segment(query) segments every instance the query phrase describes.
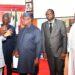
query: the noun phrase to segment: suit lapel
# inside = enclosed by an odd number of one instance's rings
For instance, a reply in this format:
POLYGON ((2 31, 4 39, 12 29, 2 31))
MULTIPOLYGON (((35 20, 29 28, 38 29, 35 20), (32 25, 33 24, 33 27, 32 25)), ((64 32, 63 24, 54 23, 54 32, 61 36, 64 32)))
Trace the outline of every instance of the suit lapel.
POLYGON ((50 34, 49 26, 48 21, 45 23, 46 33, 48 37, 49 38, 53 36, 54 36, 55 32, 56 34, 57 27, 57 23, 56 19, 55 19, 52 29, 52 33, 50 34))
POLYGON ((46 33, 48 37, 49 39, 50 37, 50 33, 48 21, 46 23, 46 33))

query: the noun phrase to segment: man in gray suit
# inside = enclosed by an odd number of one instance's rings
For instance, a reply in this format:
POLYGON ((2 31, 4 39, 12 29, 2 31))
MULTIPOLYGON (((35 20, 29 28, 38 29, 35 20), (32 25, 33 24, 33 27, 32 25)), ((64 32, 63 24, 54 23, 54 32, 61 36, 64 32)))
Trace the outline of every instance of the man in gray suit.
POLYGON ((64 22, 55 18, 55 15, 54 10, 50 9, 48 9, 46 13, 46 17, 48 21, 44 22, 42 25, 41 29, 42 33, 42 37, 43 49, 46 53, 47 55, 48 62, 51 75, 58 75, 56 74, 60 75, 63 75, 64 66, 64 62, 65 56, 67 52, 67 34, 65 24, 64 22))

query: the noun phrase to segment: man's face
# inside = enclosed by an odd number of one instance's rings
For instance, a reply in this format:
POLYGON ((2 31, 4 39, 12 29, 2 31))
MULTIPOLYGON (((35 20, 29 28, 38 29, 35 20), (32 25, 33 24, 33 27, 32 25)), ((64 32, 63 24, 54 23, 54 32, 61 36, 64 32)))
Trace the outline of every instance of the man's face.
POLYGON ((7 25, 9 23, 9 19, 6 17, 4 17, 3 20, 3 24, 7 25))
POLYGON ((22 20, 22 24, 26 26, 29 25, 31 25, 32 19, 29 17, 23 17, 22 20))
POLYGON ((55 16, 53 12, 52 14, 52 11, 48 10, 46 14, 46 17, 48 20, 49 21, 53 20, 55 16))

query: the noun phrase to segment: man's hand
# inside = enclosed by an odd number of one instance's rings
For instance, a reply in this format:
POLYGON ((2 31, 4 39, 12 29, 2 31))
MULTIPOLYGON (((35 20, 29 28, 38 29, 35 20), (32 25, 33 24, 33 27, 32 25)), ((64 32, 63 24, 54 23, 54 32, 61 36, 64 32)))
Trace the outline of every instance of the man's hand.
POLYGON ((19 53, 16 49, 13 53, 13 57, 14 56, 17 58, 19 58, 19 53))
POLYGON ((4 35, 4 37, 7 37, 12 35, 12 30, 9 29, 9 31, 8 29, 4 35))
POLYGON ((34 62, 35 67, 38 63, 39 65, 39 59, 37 57, 34 61, 34 62))
POLYGON ((45 51, 43 54, 44 59, 47 59, 47 55, 45 51))
POLYGON ((0 29, 0 35, 1 35, 5 34, 7 30, 6 26, 2 26, 0 29))
POLYGON ((60 59, 65 60, 66 54, 65 53, 61 53, 60 58, 60 59))

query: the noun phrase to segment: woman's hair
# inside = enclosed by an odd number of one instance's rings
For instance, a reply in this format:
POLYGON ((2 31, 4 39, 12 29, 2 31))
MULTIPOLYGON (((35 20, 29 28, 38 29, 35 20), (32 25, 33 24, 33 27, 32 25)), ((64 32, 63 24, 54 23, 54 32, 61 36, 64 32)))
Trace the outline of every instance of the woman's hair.
POLYGON ((5 13, 2 17, 2 21, 4 18, 5 17, 7 17, 10 23, 10 14, 9 13, 5 13))

